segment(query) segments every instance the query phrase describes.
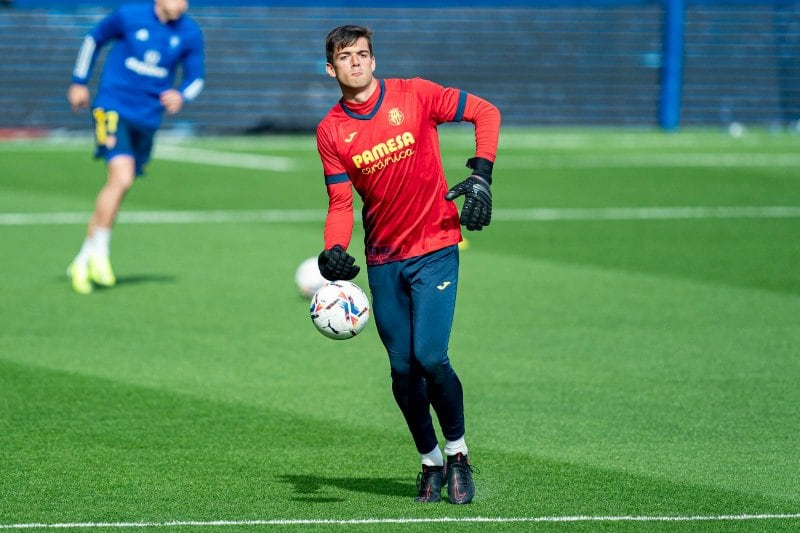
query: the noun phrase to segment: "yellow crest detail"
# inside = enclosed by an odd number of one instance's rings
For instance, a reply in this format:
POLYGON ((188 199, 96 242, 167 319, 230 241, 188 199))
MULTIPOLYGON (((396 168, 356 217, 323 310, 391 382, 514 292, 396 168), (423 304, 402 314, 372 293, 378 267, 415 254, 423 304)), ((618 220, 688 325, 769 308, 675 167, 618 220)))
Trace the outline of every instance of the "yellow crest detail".
POLYGON ((403 123, 404 117, 403 113, 399 109, 395 107, 390 109, 388 113, 388 119, 391 124, 397 126, 403 123))

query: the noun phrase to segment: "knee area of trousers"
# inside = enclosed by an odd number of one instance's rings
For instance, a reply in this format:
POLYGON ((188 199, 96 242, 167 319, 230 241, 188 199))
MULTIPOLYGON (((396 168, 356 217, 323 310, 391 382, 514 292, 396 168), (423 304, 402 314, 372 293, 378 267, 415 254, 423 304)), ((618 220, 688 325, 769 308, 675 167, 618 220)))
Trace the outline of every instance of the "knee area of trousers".
POLYGON ((426 376, 430 380, 436 383, 441 383, 451 375, 453 374, 453 370, 448 360, 445 357, 445 360, 438 359, 434 361, 425 362, 421 362, 423 368, 426 376))
POLYGON ((401 365, 397 366, 393 365, 391 367, 391 376, 392 382, 397 383, 406 382, 409 380, 410 372, 410 365, 401 365))

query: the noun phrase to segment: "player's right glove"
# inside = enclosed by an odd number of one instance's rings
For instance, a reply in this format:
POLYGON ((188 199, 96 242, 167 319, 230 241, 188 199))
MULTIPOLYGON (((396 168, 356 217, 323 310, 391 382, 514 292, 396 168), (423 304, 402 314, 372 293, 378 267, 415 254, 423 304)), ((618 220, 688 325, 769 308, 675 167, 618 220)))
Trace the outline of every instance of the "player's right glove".
POLYGON ((492 162, 484 158, 475 157, 467 160, 467 167, 473 169, 472 175, 449 189, 445 196, 446 200, 451 201, 460 196, 466 196, 460 215, 460 223, 470 230, 475 230, 479 231, 490 224, 492 211, 492 198, 490 186, 492 181, 491 174, 493 166, 492 162))
POLYGON ((355 258, 347 253, 342 246, 337 244, 328 250, 323 250, 318 257, 318 267, 323 277, 331 281, 342 280, 350 280, 356 277, 360 270, 360 267, 354 264, 355 258))

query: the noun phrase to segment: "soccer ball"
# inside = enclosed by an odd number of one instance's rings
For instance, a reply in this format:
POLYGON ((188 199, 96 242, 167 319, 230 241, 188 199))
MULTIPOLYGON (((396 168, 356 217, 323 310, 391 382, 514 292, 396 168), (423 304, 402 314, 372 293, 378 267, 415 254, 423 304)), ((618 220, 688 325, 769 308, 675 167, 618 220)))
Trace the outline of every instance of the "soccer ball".
POLYGON ((367 296, 359 286, 349 281, 333 281, 325 284, 315 292, 312 298, 310 308, 310 317, 317 330, 327 337, 339 340, 351 338, 363 330, 368 322, 370 315, 370 305, 367 296))
POLYGON ((295 272, 295 282, 301 294, 310 299, 318 289, 328 282, 321 274, 318 266, 317 257, 311 257, 302 262, 295 272))

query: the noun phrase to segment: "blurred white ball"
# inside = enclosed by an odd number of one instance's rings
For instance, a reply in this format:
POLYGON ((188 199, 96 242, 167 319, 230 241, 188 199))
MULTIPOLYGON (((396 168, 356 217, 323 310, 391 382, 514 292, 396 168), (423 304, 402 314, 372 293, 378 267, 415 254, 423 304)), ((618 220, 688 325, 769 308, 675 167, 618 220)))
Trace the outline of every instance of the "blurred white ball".
POLYGON ((297 269, 295 275, 295 282, 301 294, 310 299, 318 289, 328 282, 321 274, 318 267, 317 256, 306 259, 302 262, 297 269))
POLYGON ((744 125, 738 122, 731 122, 728 127, 728 132, 731 137, 736 138, 740 138, 746 133, 746 129, 744 125))

